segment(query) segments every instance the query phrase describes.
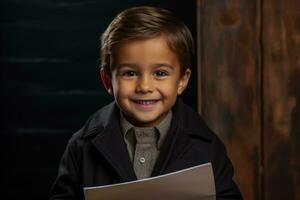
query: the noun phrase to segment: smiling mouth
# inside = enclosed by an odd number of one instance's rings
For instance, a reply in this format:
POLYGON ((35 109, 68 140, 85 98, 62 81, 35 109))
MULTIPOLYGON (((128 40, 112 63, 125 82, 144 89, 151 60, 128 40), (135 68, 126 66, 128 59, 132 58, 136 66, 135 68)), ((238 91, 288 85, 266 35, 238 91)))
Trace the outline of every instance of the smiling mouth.
POLYGON ((144 106, 151 105, 152 105, 156 103, 157 102, 159 101, 157 100, 134 100, 133 102, 140 105, 146 105, 144 106))

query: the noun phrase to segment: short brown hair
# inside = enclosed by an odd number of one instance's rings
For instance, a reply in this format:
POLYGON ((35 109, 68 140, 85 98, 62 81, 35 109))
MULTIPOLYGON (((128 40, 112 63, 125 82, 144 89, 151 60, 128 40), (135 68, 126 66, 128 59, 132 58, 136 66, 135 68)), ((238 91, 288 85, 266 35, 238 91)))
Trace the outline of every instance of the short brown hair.
POLYGON ((122 42, 135 39, 142 39, 153 38, 163 33, 166 37, 168 46, 176 55, 180 63, 181 71, 182 75, 190 66, 191 54, 193 53, 194 49, 192 34, 185 24, 173 13, 167 10, 161 8, 146 6, 140 6, 127 9, 117 15, 115 19, 110 24, 103 34, 101 40, 101 66, 107 75, 111 76, 113 58, 114 52, 118 45, 122 42))

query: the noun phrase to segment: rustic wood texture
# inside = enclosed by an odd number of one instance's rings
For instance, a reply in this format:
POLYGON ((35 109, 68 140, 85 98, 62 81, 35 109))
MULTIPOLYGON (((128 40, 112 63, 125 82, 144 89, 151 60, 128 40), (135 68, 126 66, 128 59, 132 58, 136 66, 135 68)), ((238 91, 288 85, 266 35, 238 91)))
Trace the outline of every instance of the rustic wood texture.
POLYGON ((300 1, 296 0, 280 0, 276 1, 270 0, 263 0, 263 40, 264 52, 263 61, 264 115, 264 169, 265 199, 279 200, 286 199, 292 200, 295 199, 300 199, 300 107, 300 1))
POLYGON ((236 171, 236 179, 245 199, 289 200, 300 199, 300 67, 300 1, 294 0, 281 0, 277 1, 267 0, 248 1, 244 0, 216 1, 210 1, 198 0, 198 32, 199 64, 198 79, 199 92, 198 96, 199 102, 199 110, 215 132, 219 135, 226 145, 236 171))
POLYGON ((225 1, 210 0, 210 1, 198 0, 198 31, 199 41, 198 45, 199 53, 199 93, 200 111, 212 129, 224 142, 228 151, 229 156, 233 163, 235 170, 235 179, 241 190, 245 199, 260 199, 260 172, 261 133, 261 95, 260 86, 261 82, 260 38, 260 1, 237 0, 225 1))

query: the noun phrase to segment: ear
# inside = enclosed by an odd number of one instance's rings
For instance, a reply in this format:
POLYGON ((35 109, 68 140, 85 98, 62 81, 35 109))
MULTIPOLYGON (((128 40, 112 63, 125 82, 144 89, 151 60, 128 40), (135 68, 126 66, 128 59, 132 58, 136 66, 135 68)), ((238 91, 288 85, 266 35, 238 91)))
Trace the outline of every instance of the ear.
POLYGON ((101 68, 100 71, 100 75, 102 82, 102 83, 104 86, 104 87, 109 94, 112 95, 112 86, 111 79, 105 72, 103 68, 101 68))
POLYGON ((188 68, 183 75, 182 74, 178 83, 177 94, 177 95, 181 95, 187 86, 190 78, 191 72, 190 68, 189 70, 188 68))

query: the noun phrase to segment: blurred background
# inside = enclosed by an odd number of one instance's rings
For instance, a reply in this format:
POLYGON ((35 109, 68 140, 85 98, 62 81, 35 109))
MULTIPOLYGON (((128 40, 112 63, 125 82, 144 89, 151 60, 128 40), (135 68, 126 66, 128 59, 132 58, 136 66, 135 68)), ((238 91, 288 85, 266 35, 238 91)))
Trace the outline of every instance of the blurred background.
MULTIPOLYGON (((89 1, 69 0, 30 0, 26 1, 12 0, 2 0, 0 8, 1 48, 1 56, 0 60, 1 70, 1 137, 0 141, 1 155, 1 199, 23 199, 34 200, 47 199, 47 196, 56 176, 59 162, 68 140, 74 132, 81 128, 90 115, 100 108, 113 100, 105 91, 99 79, 99 58, 100 36, 114 17, 121 11, 132 6, 145 5, 159 6, 173 11, 187 24, 196 40, 196 1, 181 1, 137 0, 89 1)), ((192 67, 193 74, 191 84, 183 97, 185 102, 197 109, 196 82, 196 58, 194 55, 192 67)))
POLYGON ((197 20, 198 46, 198 108, 209 125, 222 139, 225 143, 230 157, 235 167, 235 179, 240 187, 245 199, 280 200, 289 200, 300 199, 300 49, 300 0, 257 0, 253 1, 241 0, 198 0, 197 20))
POLYGON ((105 92, 99 79, 99 37, 117 13, 132 6, 145 5, 159 6, 175 12, 191 29, 198 50, 192 60, 192 78, 189 86, 183 96, 183 101, 199 111, 212 129, 224 142, 235 169, 235 178, 246 200, 289 200, 300 199, 300 33, 300 2, 296 0, 258 0, 254 1, 240 0, 191 0, 187 1, 155 0, 72 1, 66 0, 30 0, 26 1, 14 0, 2 0, 0 4, 0 27, 1 41, 0 45, 1 93, 1 137, 0 141, 1 155, 1 199, 46 199, 57 172, 59 161, 68 140, 74 132, 80 128, 91 114, 113 100, 105 92))

